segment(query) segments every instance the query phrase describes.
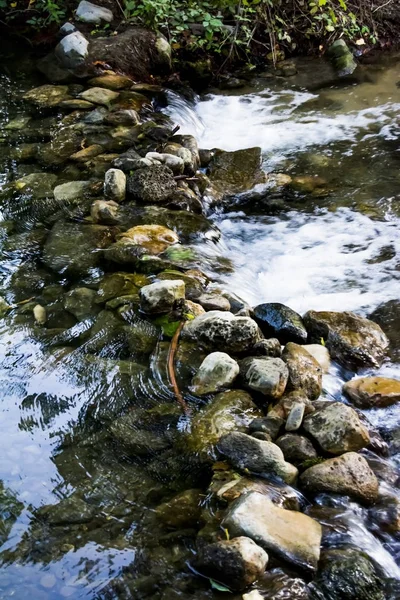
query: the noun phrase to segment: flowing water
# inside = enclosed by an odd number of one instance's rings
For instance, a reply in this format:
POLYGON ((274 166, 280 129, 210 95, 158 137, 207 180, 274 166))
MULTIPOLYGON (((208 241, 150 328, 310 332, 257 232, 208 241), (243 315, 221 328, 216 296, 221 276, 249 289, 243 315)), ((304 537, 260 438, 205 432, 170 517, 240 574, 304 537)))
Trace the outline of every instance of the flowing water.
MULTIPOLYGON (((72 325, 56 326, 46 334, 22 314, 0 321, 1 390, 0 409, 0 598, 59 600, 63 598, 216 598, 220 596, 186 567, 194 548, 195 532, 159 533, 153 509, 174 492, 194 486, 206 489, 209 473, 196 473, 196 466, 171 445, 163 454, 151 449, 133 461, 103 436, 100 426, 133 400, 146 409, 172 398, 161 365, 165 351, 161 344, 149 367, 116 358, 110 349, 95 361, 78 351, 70 337, 64 344, 50 344, 50 339, 72 325), (44 518, 52 506, 51 520, 44 518)), ((400 219, 400 78, 399 59, 391 57, 364 69, 361 81, 346 83, 334 81, 328 68, 319 61, 300 61, 298 75, 289 79, 255 79, 248 88, 229 93, 210 93, 191 106, 171 92, 168 112, 184 133, 194 133, 201 147, 234 150, 261 145, 266 172, 316 176, 323 180, 323 194, 283 194, 268 183, 257 188, 257 196, 240 195, 222 208, 212 209, 210 217, 223 234, 219 242, 203 240, 195 248, 211 266, 222 257, 231 268, 218 272, 218 283, 252 304, 278 300, 302 313, 309 309, 353 310, 367 316, 379 307, 384 319, 390 305, 399 323, 400 219)), ((380 568, 382 578, 389 582, 388 599, 400 598, 400 538, 381 529, 377 516, 355 504, 321 495, 315 512, 326 528, 325 546, 348 544, 366 551, 380 568)), ((49 275, 37 262, 39 240, 28 238, 31 231, 38 232, 38 219, 25 215, 23 201, 11 214, 5 210, 1 228, 2 261, 0 265, 1 293, 10 302, 24 300, 35 286, 54 301, 65 288, 66 280, 49 275)), ((368 411, 368 417, 391 444, 391 455, 386 459, 371 458, 389 496, 399 498, 400 406, 368 411)), ((17 101, 22 91, 38 84, 35 77, 18 71, 14 67, 1 76, 0 101, 2 128, 22 110, 17 101)), ((20 161, 18 154, 6 144, 1 145, 0 185, 41 169, 34 161, 20 161)), ((325 397, 341 399, 341 385, 353 375, 334 365, 324 381, 325 397)), ((378 373, 400 377, 399 345, 378 373)), ((46 132, 27 141, 22 130, 14 140, 20 150, 47 140, 46 132)), ((265 589, 266 598, 280 598, 278 575, 265 589)), ((391 339, 396 342, 396 318, 389 317, 391 339)), ((177 415, 172 438, 186 425, 177 415)), ((96 272, 83 284, 96 285, 96 272)))

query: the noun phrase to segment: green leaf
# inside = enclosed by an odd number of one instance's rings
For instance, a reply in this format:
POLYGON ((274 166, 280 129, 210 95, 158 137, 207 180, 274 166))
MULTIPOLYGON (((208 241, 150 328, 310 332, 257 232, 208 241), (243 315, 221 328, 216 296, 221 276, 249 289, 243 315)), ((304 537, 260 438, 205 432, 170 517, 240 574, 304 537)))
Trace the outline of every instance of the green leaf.
POLYGON ((164 315, 159 317, 158 317, 153 321, 156 325, 160 326, 164 335, 171 338, 173 337, 181 321, 169 321, 168 315, 164 315))
POLYGON ((231 590, 227 587, 217 582, 212 579, 210 579, 211 587, 216 590, 219 591, 223 592, 227 592, 231 593, 231 590))

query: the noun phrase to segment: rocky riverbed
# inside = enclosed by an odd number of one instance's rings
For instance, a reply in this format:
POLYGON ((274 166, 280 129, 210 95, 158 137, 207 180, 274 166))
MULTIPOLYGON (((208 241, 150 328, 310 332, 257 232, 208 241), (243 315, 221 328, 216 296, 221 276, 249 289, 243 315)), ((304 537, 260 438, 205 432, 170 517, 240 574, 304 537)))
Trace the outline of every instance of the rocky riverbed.
MULTIPOLYGON (((163 599, 222 597, 281 600, 394 600, 399 597, 400 570, 393 560, 387 568, 354 537, 354 519, 366 516, 365 540, 374 535, 391 552, 400 536, 400 504, 397 467, 389 458, 398 451, 398 430, 384 437, 368 419, 368 410, 394 406, 400 399, 400 381, 375 373, 397 348, 392 330, 352 311, 315 311, 311 305, 302 315, 278 301, 250 304, 227 290, 220 280, 234 268, 224 256, 202 254, 201 247, 215 245, 221 234, 211 216, 248 191, 247 203, 257 202, 257 185, 268 183, 273 194, 305 194, 323 198, 329 191, 325 180, 305 175, 292 176, 264 171, 261 147, 231 151, 199 147, 194 135, 181 134, 174 121, 158 109, 169 102, 163 87, 141 82, 101 64, 97 74, 79 74, 80 79, 15 90, 12 109, 2 128, 2 160, 11 166, 0 191, 2 240, 1 330, 4 343, 5 401, 20 403, 23 413, 18 429, 28 434, 18 461, 35 465, 37 432, 57 423, 48 441, 55 470, 50 489, 38 491, 40 476, 20 492, 17 483, 0 487, 0 536, 4 598, 118 597, 163 599), (346 382, 338 400, 327 395, 324 382, 333 365, 346 373, 346 382), (109 560, 109 573, 99 557, 109 560), (31 562, 41 567, 30 574, 31 562)), ((29 482, 29 474, 15 463, 12 438, 3 472, 29 482)), ((77 32, 66 29, 60 43, 64 50, 70 36, 77 32)))

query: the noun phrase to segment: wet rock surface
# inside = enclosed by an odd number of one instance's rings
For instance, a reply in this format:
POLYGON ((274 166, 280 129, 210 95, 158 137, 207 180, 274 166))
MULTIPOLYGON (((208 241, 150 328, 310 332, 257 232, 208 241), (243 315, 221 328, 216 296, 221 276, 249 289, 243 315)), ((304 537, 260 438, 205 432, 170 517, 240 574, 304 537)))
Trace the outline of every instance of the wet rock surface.
POLYGON ((362 408, 370 408, 390 406, 400 401, 400 381, 398 380, 381 377, 367 377, 352 380, 344 385, 343 390, 344 394, 350 399, 355 406, 362 408))
POLYGON ((238 353, 248 349, 259 339, 259 334, 257 324, 250 317, 236 317, 231 312, 219 311, 209 311, 186 324, 183 331, 183 336, 191 339, 196 339, 206 347, 229 352, 238 353))
POLYGON ((301 317, 294 311, 285 305, 278 303, 267 303, 258 305, 254 309, 254 317, 266 337, 277 337, 282 344, 289 342, 294 342, 300 344, 304 343, 307 339, 307 332, 301 317))

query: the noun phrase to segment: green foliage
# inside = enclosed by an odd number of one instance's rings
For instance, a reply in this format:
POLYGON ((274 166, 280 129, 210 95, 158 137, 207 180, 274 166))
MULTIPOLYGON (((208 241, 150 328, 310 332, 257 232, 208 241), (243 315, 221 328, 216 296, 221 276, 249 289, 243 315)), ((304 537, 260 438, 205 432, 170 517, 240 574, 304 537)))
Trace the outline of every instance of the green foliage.
POLYGON ((61 25, 66 16, 67 9, 65 0, 29 0, 28 2, 23 0, 0 0, 0 10, 7 24, 11 24, 16 21, 23 19, 26 24, 36 30, 40 30, 45 29, 53 24, 61 25))

